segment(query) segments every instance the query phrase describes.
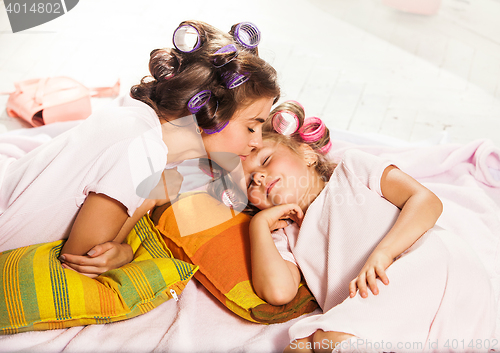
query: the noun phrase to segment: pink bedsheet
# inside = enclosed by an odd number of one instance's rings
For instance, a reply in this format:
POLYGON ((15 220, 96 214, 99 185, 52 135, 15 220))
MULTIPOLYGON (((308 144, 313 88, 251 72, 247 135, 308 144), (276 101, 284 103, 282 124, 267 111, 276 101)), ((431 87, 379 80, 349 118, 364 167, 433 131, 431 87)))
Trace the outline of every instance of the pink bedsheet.
MULTIPOLYGON (((0 337, 0 352, 32 351, 41 352, 215 352, 281 352, 288 342, 288 329, 296 320, 282 324, 261 325, 248 322, 234 315, 213 298, 196 280, 192 280, 181 295, 178 302, 171 300, 148 313, 136 318, 112 324, 86 326, 54 331, 30 332, 0 337)), ((453 231, 467 241, 480 257, 487 270, 498 298, 500 290, 500 150, 488 141, 477 141, 464 145, 440 145, 424 147, 390 147, 378 145, 359 145, 337 140, 330 156, 337 159, 347 148, 357 148, 392 159, 402 170, 416 178, 439 196, 444 203, 444 212, 438 224, 453 231)), ((0 155, 3 148, 12 150, 12 146, 2 145, 5 135, 0 135, 0 155)), ((497 338, 500 338, 500 314, 497 313, 497 338)))

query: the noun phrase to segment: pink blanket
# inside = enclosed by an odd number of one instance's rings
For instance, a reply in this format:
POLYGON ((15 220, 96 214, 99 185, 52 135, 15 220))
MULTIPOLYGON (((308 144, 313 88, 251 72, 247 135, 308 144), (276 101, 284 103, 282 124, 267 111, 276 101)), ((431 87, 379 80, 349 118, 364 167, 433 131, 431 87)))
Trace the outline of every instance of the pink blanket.
MULTIPOLYGON (((288 329, 296 320, 282 324, 268 325, 253 324, 237 317, 217 302, 196 280, 192 280, 181 295, 178 302, 171 300, 150 312, 139 317, 117 323, 40 332, 32 332, 0 337, 0 352, 30 351, 43 352, 145 352, 154 351, 187 352, 281 352, 288 342, 288 329)), ((442 145, 423 147, 394 147, 362 145, 363 139, 358 137, 359 145, 337 140, 330 155, 333 159, 341 155, 346 148, 357 148, 392 159, 402 170, 416 178, 439 196, 444 203, 444 212, 438 224, 453 231, 467 241, 478 254, 487 270, 498 297, 500 290, 500 151, 488 141, 477 141, 464 145, 442 145)), ((497 316, 497 338, 500 338, 500 312, 497 316)))

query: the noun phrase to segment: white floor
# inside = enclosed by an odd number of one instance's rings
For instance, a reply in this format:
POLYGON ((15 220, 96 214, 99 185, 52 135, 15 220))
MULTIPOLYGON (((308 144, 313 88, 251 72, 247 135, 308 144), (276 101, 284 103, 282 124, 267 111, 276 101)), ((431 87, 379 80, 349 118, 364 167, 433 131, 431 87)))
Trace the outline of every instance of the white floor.
MULTIPOLYGON (((155 48, 171 46, 172 32, 183 19, 201 19, 227 31, 235 22, 252 21, 264 32, 259 53, 279 71, 283 99, 297 99, 305 105, 307 114, 321 117, 332 127, 356 132, 381 134, 409 141, 417 141, 441 138, 444 130, 448 135, 448 141, 463 143, 480 138, 490 138, 500 147, 500 20, 500 0, 443 0, 437 16, 422 16, 399 12, 383 5, 381 0, 259 0, 247 2, 233 0, 176 2, 161 0, 83 0, 67 14, 44 25, 16 34, 12 33, 3 4, 0 0, 0 91, 12 91, 16 81, 42 76, 63 75, 71 76, 89 86, 112 85, 119 77, 123 94, 143 76, 148 74, 147 67, 150 51, 155 48)), ((0 96, 0 132, 27 127, 16 119, 8 117, 4 109, 8 96, 0 96)), ((92 99, 95 110, 107 103, 108 99, 92 99)))

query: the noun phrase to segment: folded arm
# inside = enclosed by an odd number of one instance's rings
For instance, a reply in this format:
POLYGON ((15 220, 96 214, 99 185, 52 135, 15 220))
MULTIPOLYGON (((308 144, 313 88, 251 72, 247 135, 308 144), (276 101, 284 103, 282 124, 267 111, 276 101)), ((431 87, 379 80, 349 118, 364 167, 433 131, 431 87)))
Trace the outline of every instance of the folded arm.
POLYGON ((377 276, 386 284, 390 283, 384 271, 393 263, 394 259, 405 251, 414 243, 428 230, 433 227, 441 214, 443 207, 439 198, 428 189, 411 177, 392 165, 384 170, 381 180, 381 190, 384 198, 402 210, 401 211, 394 225, 374 250, 368 259, 360 273, 350 284, 350 296, 354 297, 357 287, 362 297, 367 297, 367 283, 374 294, 378 294, 376 280, 377 276))
POLYGON ((165 200, 156 200, 146 199, 140 207, 136 210, 130 218, 118 202, 103 195, 91 193, 85 202, 78 216, 79 227, 73 227, 71 234, 62 250, 60 259, 63 263, 63 267, 71 269, 91 277, 95 277, 102 273, 122 266, 132 261, 134 255, 131 247, 123 242, 138 221, 152 208, 165 202, 165 200))
POLYGON ((271 304, 276 305, 282 305, 291 301, 295 296, 297 292, 301 277, 299 270, 296 265, 282 258, 275 245, 271 235, 271 230, 284 227, 288 224, 282 219, 287 217, 291 212, 294 212, 302 217, 302 212, 297 205, 283 205, 270 208, 260 212, 251 219, 250 226, 251 262, 252 264, 252 284, 257 295, 271 304))

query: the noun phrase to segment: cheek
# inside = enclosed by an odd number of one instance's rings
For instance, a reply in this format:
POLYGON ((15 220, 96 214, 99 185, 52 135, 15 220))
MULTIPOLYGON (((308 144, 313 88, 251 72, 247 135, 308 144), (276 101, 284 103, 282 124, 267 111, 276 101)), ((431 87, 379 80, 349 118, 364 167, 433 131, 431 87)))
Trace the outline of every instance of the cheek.
POLYGON ((209 153, 214 152, 228 152, 237 154, 241 154, 241 141, 237 138, 239 137, 230 132, 232 131, 226 131, 224 129, 222 133, 211 135, 206 136, 203 141, 206 149, 209 153))
POLYGON ((245 147, 247 142, 246 137, 239 129, 228 129, 230 130, 224 131, 224 135, 222 135, 220 140, 221 142, 221 146, 225 148, 227 152, 232 152, 236 154, 241 154, 245 147))
POLYGON ((249 202, 260 209, 263 209, 264 205, 262 197, 258 191, 254 189, 250 189, 247 196, 248 196, 248 198, 249 202))

